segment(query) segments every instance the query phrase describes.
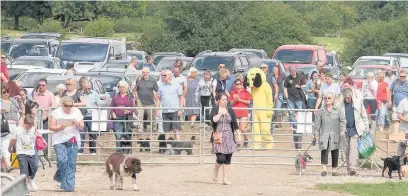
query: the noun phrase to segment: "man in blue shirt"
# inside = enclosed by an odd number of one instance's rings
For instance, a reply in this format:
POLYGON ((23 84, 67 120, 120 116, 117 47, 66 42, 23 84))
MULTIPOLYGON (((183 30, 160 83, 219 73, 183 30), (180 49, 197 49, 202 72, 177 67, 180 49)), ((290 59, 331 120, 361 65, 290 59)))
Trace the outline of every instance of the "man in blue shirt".
POLYGON ((407 97, 408 97, 408 82, 406 78, 407 74, 402 68, 399 73, 399 78, 390 83, 388 90, 387 88, 388 94, 388 107, 391 108, 392 106, 392 118, 394 126, 394 131, 399 130, 399 121, 397 117, 397 106, 399 105, 400 101, 407 97))

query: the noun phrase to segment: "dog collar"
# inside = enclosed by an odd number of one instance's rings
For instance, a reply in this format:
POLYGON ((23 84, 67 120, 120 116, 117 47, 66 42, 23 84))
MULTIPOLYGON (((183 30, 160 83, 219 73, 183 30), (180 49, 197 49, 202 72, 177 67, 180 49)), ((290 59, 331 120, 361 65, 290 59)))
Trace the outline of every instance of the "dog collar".
POLYGON ((125 169, 127 169, 127 167, 125 163, 128 157, 125 157, 125 158, 122 164, 125 169))

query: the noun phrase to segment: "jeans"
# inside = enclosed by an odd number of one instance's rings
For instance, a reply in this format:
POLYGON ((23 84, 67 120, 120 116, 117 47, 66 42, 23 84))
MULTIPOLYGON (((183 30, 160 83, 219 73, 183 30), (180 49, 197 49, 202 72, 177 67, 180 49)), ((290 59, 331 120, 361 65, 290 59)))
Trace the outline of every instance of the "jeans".
MULTIPOLYGON (((34 147, 35 151, 34 160, 34 168, 38 169, 39 161, 39 156, 38 151, 36 147, 34 147)), ((35 175, 34 173, 32 177, 31 175, 31 179, 34 179, 35 175)))
POLYGON ((377 112, 377 125, 382 125, 384 126, 388 120, 387 121, 388 115, 387 103, 380 103, 380 107, 378 111, 377 112))
POLYGON ((54 145, 54 148, 57 160, 57 170, 55 175, 54 176, 54 180, 62 184, 59 186, 64 190, 68 192, 73 192, 75 189, 75 181, 76 163, 78 150, 78 146, 77 143, 73 144, 69 141, 63 143, 54 145))
POLYGON ((96 140, 98 136, 96 132, 92 132, 92 122, 90 121, 85 121, 88 120, 92 120, 92 117, 87 117, 89 116, 85 117, 84 118, 85 122, 84 123, 84 127, 83 131, 80 135, 81 139, 81 148, 79 149, 79 153, 83 153, 84 151, 84 144, 86 133, 88 132, 89 137, 89 141, 88 141, 90 149, 90 153, 96 153, 96 144, 95 140, 96 140))
MULTIPOLYGON (((120 152, 121 141, 121 138, 124 138, 126 140, 131 140, 131 129, 129 123, 125 122, 114 122, 114 129, 116 141, 116 151, 119 152, 120 152)), ((125 120, 125 118, 123 117, 118 117, 114 120, 125 120)))
MULTIPOLYGON (((278 109, 282 108, 283 102, 283 93, 278 93, 278 99, 276 100, 274 105, 276 106, 273 108, 278 108, 278 109)), ((275 115, 280 115, 281 113, 281 111, 275 111, 275 115)))
POLYGON ((294 128, 293 133, 293 140, 295 143, 295 148, 297 149, 301 149, 302 135, 296 133, 296 127, 297 127, 295 123, 296 121, 294 115, 294 111, 291 109, 302 109, 302 107, 303 101, 299 101, 293 102, 295 101, 288 100, 288 108, 292 110, 290 111, 289 112, 290 127, 293 128, 294 128))
MULTIPOLYGON (((309 109, 315 109, 315 107, 317 100, 316 98, 308 98, 308 101, 309 109)), ((312 121, 314 122, 315 119, 315 115, 312 115, 312 121)))

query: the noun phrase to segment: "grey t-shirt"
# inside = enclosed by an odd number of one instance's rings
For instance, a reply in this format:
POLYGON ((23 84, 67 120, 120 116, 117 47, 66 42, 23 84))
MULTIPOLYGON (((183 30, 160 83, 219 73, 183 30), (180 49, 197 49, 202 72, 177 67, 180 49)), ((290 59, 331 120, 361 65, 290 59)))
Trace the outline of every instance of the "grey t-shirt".
MULTIPOLYGON (((401 114, 405 117, 408 117, 408 99, 406 98, 404 98, 398 105, 397 109, 397 113, 400 114, 401 114)), ((400 130, 404 132, 408 132, 408 123, 404 122, 405 121, 400 121, 400 130)))
POLYGON ((138 81, 135 87, 136 91, 137 91, 138 97, 142 104, 145 105, 153 105, 155 104, 153 91, 154 92, 158 92, 158 88, 157 81, 149 77, 149 79, 147 80, 142 79, 138 81))

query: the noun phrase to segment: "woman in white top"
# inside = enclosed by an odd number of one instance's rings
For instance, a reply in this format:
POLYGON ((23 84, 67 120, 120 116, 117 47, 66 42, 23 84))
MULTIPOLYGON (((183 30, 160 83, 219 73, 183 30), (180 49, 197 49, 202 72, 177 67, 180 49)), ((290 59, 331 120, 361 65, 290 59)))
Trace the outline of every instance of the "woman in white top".
POLYGON ((378 82, 375 80, 374 75, 372 72, 368 72, 370 73, 367 73, 367 80, 365 83, 364 81, 362 87, 363 97, 364 101, 363 102, 366 109, 370 106, 370 110, 371 118, 374 118, 375 113, 376 115, 377 107, 377 103, 376 98, 378 86, 378 82))
POLYGON ((80 135, 79 131, 83 129, 84 125, 83 116, 81 112, 78 108, 74 107, 74 101, 71 97, 67 96, 62 98, 60 106, 51 113, 49 129, 53 132, 52 136, 52 140, 57 159, 57 170, 54 178, 57 182, 61 183, 60 188, 68 192, 73 192, 75 188, 75 183, 76 161, 78 150, 78 144, 80 144, 80 135))

